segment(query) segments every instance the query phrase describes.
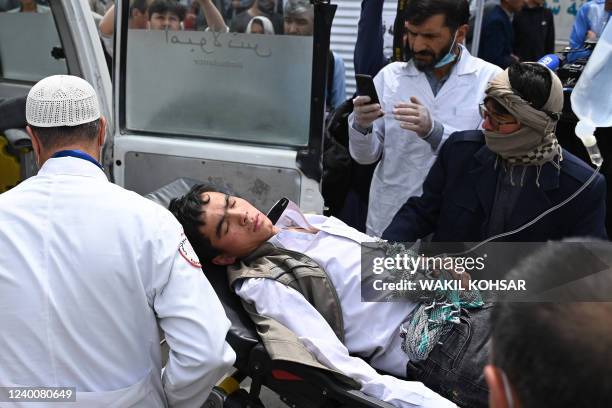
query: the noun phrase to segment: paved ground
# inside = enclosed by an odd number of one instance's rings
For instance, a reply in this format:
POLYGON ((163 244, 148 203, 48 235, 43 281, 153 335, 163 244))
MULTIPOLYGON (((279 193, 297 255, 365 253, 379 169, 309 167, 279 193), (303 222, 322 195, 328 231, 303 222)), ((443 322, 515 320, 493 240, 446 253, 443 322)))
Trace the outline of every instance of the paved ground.
MULTIPOLYGON (((266 387, 262 387, 261 395, 260 397, 265 407, 266 408, 288 408, 288 405, 282 402, 276 393, 266 387)), ((246 385, 246 379, 244 383, 246 385)))

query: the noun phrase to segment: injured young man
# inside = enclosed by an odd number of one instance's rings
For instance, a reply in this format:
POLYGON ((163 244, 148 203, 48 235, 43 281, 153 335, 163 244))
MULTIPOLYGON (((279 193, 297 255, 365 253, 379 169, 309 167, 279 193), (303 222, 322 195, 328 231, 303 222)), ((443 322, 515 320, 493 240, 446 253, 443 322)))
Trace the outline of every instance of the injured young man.
POLYGON ((401 329, 420 304, 412 302, 364 302, 361 298, 361 243, 378 241, 352 228, 335 218, 301 213, 297 205, 290 202, 275 223, 245 200, 204 185, 196 185, 186 195, 171 202, 170 209, 184 227, 185 233, 201 260, 227 266, 229 280, 236 293, 258 318, 256 324, 271 318, 294 333, 301 344, 323 366, 351 377, 359 383, 364 393, 399 407, 486 407, 488 395, 482 371, 487 362, 489 333, 488 315, 491 309, 484 307, 462 315, 461 320, 446 332, 423 360, 412 362, 402 346, 406 336, 401 329))

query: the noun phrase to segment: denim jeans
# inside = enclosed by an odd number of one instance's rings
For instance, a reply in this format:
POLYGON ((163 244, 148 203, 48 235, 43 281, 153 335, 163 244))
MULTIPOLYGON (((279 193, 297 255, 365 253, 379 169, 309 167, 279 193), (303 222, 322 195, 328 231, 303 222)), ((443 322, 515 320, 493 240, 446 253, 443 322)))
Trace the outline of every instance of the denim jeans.
POLYGON ((491 304, 485 304, 481 309, 464 309, 461 314, 461 324, 454 324, 452 329, 440 339, 440 343, 431 352, 427 359, 419 362, 409 362, 407 368, 407 379, 415 381, 420 381, 434 391, 464 408, 488 407, 488 388, 484 379, 483 369, 489 358, 490 324, 491 304))

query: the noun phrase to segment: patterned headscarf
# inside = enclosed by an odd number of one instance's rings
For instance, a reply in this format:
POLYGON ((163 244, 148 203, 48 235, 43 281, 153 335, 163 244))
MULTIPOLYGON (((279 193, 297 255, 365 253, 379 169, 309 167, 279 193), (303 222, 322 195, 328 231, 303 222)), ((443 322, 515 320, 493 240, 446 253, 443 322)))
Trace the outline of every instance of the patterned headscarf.
POLYGON ((534 108, 531 103, 522 98, 512 87, 508 75, 508 68, 491 80, 485 92, 487 96, 496 100, 514 116, 521 123, 521 128, 514 132, 505 134, 484 130, 486 145, 511 165, 536 165, 540 166, 547 162, 552 162, 559 168, 558 161, 562 160, 562 151, 555 135, 556 124, 563 106, 563 88, 560 80, 553 72, 549 70, 551 77, 551 87, 549 97, 543 107, 539 109, 534 108))

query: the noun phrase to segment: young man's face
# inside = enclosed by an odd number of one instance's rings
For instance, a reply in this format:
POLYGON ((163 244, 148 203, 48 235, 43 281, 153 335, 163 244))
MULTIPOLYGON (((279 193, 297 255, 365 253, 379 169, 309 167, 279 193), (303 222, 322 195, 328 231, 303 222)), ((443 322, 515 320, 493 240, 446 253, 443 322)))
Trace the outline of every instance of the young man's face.
POLYGON ((149 24, 149 28, 153 30, 165 30, 180 31, 180 20, 177 14, 169 12, 162 13, 154 12, 150 17, 149 24))
MULTIPOLYGON (((407 47, 410 54, 412 54, 415 65, 419 70, 426 70, 431 69, 449 52, 456 35, 445 25, 445 17, 442 13, 429 18, 419 25, 415 25, 407 21, 405 25, 407 32, 407 47)), ((463 32, 464 28, 458 28, 455 43, 459 43, 463 41, 464 34, 463 32)))
POLYGON ((209 203, 203 207, 204 212, 202 220, 205 224, 199 229, 201 233, 210 240, 212 246, 221 252, 221 256, 214 259, 213 263, 232 263, 237 259, 243 258, 252 252, 276 233, 276 229, 268 217, 243 199, 216 192, 202 193, 202 200, 209 203))

